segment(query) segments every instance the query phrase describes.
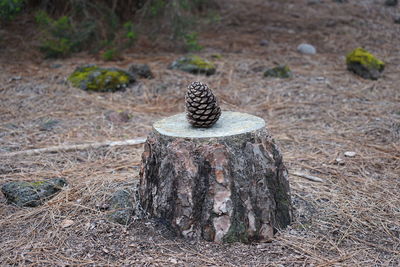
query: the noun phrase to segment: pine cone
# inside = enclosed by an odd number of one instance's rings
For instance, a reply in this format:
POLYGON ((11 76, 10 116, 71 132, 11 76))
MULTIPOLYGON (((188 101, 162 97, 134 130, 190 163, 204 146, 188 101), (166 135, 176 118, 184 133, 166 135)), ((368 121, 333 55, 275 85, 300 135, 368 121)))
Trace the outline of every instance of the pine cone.
POLYGON ((197 82, 193 82, 188 86, 188 90, 185 97, 187 118, 190 124, 195 127, 199 127, 206 128, 210 127, 217 122, 221 114, 221 110, 219 106, 216 98, 212 92, 205 83, 197 82))

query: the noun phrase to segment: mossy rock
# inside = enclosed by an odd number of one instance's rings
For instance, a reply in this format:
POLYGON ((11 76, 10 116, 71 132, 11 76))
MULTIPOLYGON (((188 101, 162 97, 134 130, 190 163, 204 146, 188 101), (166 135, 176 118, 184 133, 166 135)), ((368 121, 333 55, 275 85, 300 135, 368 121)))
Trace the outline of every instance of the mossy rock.
POLYGON ((131 220, 135 210, 134 211, 133 199, 130 192, 126 190, 117 190, 113 195, 110 201, 110 212, 108 215, 108 219, 116 223, 127 225, 131 220))
POLYGON ((283 78, 290 78, 292 75, 292 73, 289 67, 285 65, 281 66, 279 66, 269 69, 264 72, 264 76, 266 77, 283 78))
POLYGON ((62 189, 62 187, 66 186, 67 184, 66 180, 61 178, 56 178, 44 181, 40 181, 30 182, 20 181, 10 182, 3 185, 1 189, 8 202, 23 207, 34 207, 38 206, 48 199, 52 197, 62 189))
POLYGON ((154 76, 150 68, 147 64, 132 64, 128 69, 129 72, 136 76, 143 78, 150 79, 154 78, 154 76))
POLYGON ((95 65, 87 65, 76 68, 75 71, 68 77, 68 81, 75 87, 85 90, 89 91, 102 92, 112 92, 125 89, 129 84, 135 82, 135 77, 128 72, 120 69, 114 68, 101 68, 95 65))
POLYGON ((384 69, 385 65, 382 61, 378 59, 366 50, 362 48, 357 48, 349 53, 346 57, 346 62, 348 70, 353 72, 358 75, 366 79, 377 80, 381 75, 384 69))
POLYGON ((176 69, 194 74, 200 74, 211 75, 215 73, 216 69, 215 65, 211 62, 198 56, 190 55, 192 56, 188 56, 182 57, 173 62, 169 67, 171 69, 176 69))

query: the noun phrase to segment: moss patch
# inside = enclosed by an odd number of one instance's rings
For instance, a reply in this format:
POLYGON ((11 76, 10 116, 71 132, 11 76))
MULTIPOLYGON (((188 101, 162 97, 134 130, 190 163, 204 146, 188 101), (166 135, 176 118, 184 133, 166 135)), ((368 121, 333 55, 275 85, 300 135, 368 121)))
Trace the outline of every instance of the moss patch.
POLYGON ((384 62, 378 59, 368 51, 362 48, 357 48, 349 53, 346 57, 346 62, 348 70, 353 72, 364 78, 374 80, 378 79, 383 71, 385 66, 384 62))
POLYGON ((112 92, 122 90, 135 81, 134 77, 126 71, 114 68, 101 68, 95 65, 86 65, 77 68, 68 78, 68 80, 73 86, 84 90, 100 92, 112 92))
POLYGON ((176 69, 195 74, 200 74, 211 75, 215 73, 216 69, 215 65, 211 62, 198 56, 192 55, 190 56, 182 57, 178 59, 171 64, 169 68, 172 69, 176 69))
POLYGON ((269 69, 264 72, 264 76, 266 77, 285 78, 290 78, 292 75, 292 73, 289 67, 285 65, 281 66, 279 66, 269 69))

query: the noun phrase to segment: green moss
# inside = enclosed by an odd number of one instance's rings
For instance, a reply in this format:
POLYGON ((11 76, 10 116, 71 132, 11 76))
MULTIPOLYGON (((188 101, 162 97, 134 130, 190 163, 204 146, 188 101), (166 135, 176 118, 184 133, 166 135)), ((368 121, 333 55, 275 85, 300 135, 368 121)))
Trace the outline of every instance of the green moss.
POLYGON ((284 78, 288 78, 292 76, 292 73, 290 69, 287 65, 282 65, 284 66, 279 66, 269 69, 264 72, 264 76, 267 77, 284 78))
POLYGON ((383 71, 385 65, 384 62, 378 59, 373 55, 364 49, 362 48, 356 48, 356 49, 349 53, 346 57, 346 64, 352 64, 357 63, 369 69, 376 69, 380 71, 383 71))
POLYGON ((103 52, 101 56, 103 60, 108 61, 116 60, 119 56, 119 52, 116 48, 112 48, 110 49, 109 49, 104 52, 103 52))
POLYGON ((215 65, 211 62, 200 57, 199 56, 191 55, 192 56, 188 56, 180 58, 172 63, 170 67, 172 69, 178 69, 187 72, 195 74, 202 74, 211 75, 215 73, 216 69, 215 65))
POLYGON ((189 63, 198 67, 198 68, 205 69, 214 69, 215 67, 216 66, 212 63, 206 60, 205 60, 198 56, 192 56, 190 59, 189 63))
POLYGON ((95 65, 88 65, 79 67, 68 77, 68 81, 75 87, 85 90, 101 92, 110 91, 115 91, 124 89, 129 83, 134 82, 134 78, 127 72, 122 70, 111 68, 101 68, 95 65))
POLYGON ((218 54, 212 54, 211 57, 215 59, 222 59, 222 55, 217 53, 218 54))
POLYGON ((45 181, 37 181, 29 183, 26 185, 34 187, 39 187, 43 185, 43 184, 47 182, 45 181))

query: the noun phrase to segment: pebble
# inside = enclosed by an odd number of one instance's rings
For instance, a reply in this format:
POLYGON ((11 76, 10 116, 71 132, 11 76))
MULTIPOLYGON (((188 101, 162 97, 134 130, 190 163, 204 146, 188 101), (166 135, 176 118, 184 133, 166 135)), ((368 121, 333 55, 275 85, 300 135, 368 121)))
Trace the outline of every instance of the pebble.
POLYGON ((113 123, 125 123, 129 121, 130 119, 130 114, 124 111, 120 112, 116 111, 110 111, 105 114, 106 119, 113 123))
POLYGON ((398 16, 398 17, 394 19, 394 23, 399 24, 400 24, 400 16, 398 16))
POLYGON ((356 152, 352 151, 348 151, 344 152, 344 155, 347 157, 352 157, 356 156, 356 152))
POLYGON ((310 0, 306 3, 309 5, 313 5, 320 4, 323 2, 320 0, 310 0))
POLYGON ((62 64, 58 63, 54 63, 49 66, 49 67, 55 69, 63 67, 62 66, 62 64))
POLYGON ((398 2, 398 0, 386 0, 385 3, 386 6, 397 6, 398 2))
POLYGON ((297 48, 298 51, 303 54, 307 54, 312 55, 316 54, 316 48, 313 46, 309 44, 300 44, 297 48))
POLYGON ((344 165, 345 163, 345 161, 343 159, 339 158, 338 158, 335 160, 338 165, 344 165))
POLYGON ((259 44, 261 46, 268 46, 269 43, 268 40, 261 40, 259 44))
POLYGON ((66 228, 72 226, 75 222, 72 220, 66 219, 62 221, 60 225, 62 228, 66 228))
POLYGON ((16 77, 11 77, 8 81, 9 83, 15 81, 21 80, 23 78, 20 76, 14 76, 16 77))

